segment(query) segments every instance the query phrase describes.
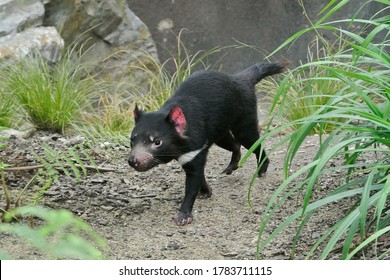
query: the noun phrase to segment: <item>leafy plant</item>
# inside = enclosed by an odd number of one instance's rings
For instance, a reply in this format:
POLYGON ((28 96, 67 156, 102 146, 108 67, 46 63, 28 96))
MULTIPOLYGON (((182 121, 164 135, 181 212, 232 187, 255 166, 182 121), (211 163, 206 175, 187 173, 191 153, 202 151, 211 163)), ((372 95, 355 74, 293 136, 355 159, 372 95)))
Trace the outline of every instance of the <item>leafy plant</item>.
MULTIPOLYGON (((105 242, 90 226, 67 210, 52 210, 37 206, 24 206, 13 210, 6 215, 6 219, 26 217, 40 219, 39 226, 33 227, 22 223, 4 224, 0 224, 0 232, 15 235, 26 241, 34 248, 40 251, 46 259, 103 259, 104 257, 100 250, 105 247, 105 242)), ((1 256, 11 258, 3 252, 1 256)))
POLYGON ((53 183, 58 181, 61 173, 68 177, 74 177, 78 182, 82 176, 87 176, 87 170, 94 170, 98 172, 113 171, 112 169, 99 167, 97 165, 89 150, 91 148, 87 142, 86 143, 78 144, 72 147, 67 148, 61 152, 53 148, 46 144, 42 144, 43 154, 32 153, 40 164, 28 166, 11 167, 8 165, 0 162, 0 170, 2 178, 2 185, 6 200, 6 208, 2 209, 4 213, 11 209, 11 197, 7 189, 4 172, 13 172, 33 170, 37 170, 35 174, 22 189, 18 193, 14 201, 14 208, 21 206, 21 200, 25 195, 26 191, 31 188, 36 190, 36 194, 32 197, 32 202, 34 205, 38 204, 45 192, 51 187, 53 183))
MULTIPOLYGON (((271 148, 271 154, 285 143, 289 143, 283 168, 284 181, 276 190, 269 201, 261 219, 257 251, 257 256, 260 257, 262 250, 279 234, 290 225, 298 224, 291 251, 291 258, 295 258, 296 245, 305 227, 315 212, 347 198, 353 201, 348 211, 330 228, 323 234, 306 254, 308 259, 318 254, 321 259, 327 259, 338 244, 342 244, 341 260, 354 258, 368 246, 372 247, 378 260, 389 256, 390 250, 378 251, 378 239, 385 236, 390 230, 389 200, 390 190, 390 157, 389 153, 390 141, 390 57, 387 51, 389 47, 390 17, 388 12, 390 5, 387 1, 376 1, 383 3, 385 7, 369 19, 359 19, 357 15, 351 20, 336 20, 328 23, 324 21, 350 1, 331 1, 322 11, 323 17, 309 28, 298 32, 281 45, 276 52, 306 33, 313 30, 319 33, 323 30, 331 31, 342 40, 347 47, 344 52, 331 56, 325 56, 302 65, 291 71, 282 82, 271 109, 275 109, 278 102, 282 103, 278 110, 282 110, 286 108, 289 93, 295 84, 309 85, 313 83, 328 81, 335 81, 343 85, 330 96, 326 95, 327 101, 309 115, 301 117, 263 135, 253 148, 270 137, 285 129, 296 128, 294 132, 284 137, 271 148), (321 142, 317 152, 310 163, 290 174, 298 150, 314 128, 319 132, 321 142), (302 206, 266 236, 266 230, 273 216, 288 198, 294 196, 300 197, 302 206), (318 182, 337 170, 346 180, 322 198, 316 200, 312 198, 318 182), (364 32, 357 33, 337 26, 350 22, 362 24, 364 32), (317 73, 309 79, 300 79, 299 73, 316 68, 317 73), (325 136, 322 127, 331 124, 334 130, 325 136), (343 165, 335 166, 329 163, 337 159, 343 159, 343 165), (299 196, 303 189, 305 196, 299 196), (290 82, 297 79, 295 83, 290 82)), ((243 164, 251 152, 251 148, 242 160, 243 164)))
POLYGON ((44 144, 43 146, 43 155, 34 154, 35 156, 42 166, 38 166, 38 171, 34 179, 35 185, 38 189, 38 193, 34 197, 34 203, 37 204, 46 190, 48 190, 53 183, 59 179, 59 171, 69 177, 74 177, 78 182, 82 176, 87 176, 87 169, 99 170, 95 161, 87 150, 83 144, 78 144, 74 147, 69 147, 64 151, 60 152, 48 145, 44 144))

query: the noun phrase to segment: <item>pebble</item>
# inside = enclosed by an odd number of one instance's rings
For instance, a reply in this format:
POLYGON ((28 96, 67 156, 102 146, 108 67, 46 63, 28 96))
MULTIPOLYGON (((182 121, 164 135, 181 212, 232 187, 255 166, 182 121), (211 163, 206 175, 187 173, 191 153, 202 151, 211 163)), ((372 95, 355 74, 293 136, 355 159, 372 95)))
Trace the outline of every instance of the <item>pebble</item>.
POLYGON ((181 248, 180 244, 176 241, 170 241, 169 243, 164 246, 163 250, 177 250, 181 248))
POLYGON ((111 146, 112 144, 109 142, 105 142, 100 144, 100 148, 107 148, 111 146))
POLYGON ((317 239, 322 235, 318 232, 313 232, 311 236, 313 239, 317 239))
POLYGON ((44 195, 47 196, 54 196, 59 195, 59 191, 56 191, 48 190, 44 192, 44 195))
POLYGON ((231 252, 221 253, 222 256, 227 257, 233 257, 238 256, 238 253, 233 251, 231 252))
POLYGON ((60 142, 65 146, 72 146, 74 145, 83 143, 85 140, 85 138, 79 135, 74 137, 73 137, 69 139, 61 138, 62 137, 52 138, 52 139, 60 142))
POLYGON ((99 224, 105 226, 109 224, 109 222, 105 219, 98 219, 97 222, 99 224))
POLYGON ((89 181, 92 183, 97 184, 101 184, 106 182, 107 181, 106 179, 98 178, 94 178, 89 181))

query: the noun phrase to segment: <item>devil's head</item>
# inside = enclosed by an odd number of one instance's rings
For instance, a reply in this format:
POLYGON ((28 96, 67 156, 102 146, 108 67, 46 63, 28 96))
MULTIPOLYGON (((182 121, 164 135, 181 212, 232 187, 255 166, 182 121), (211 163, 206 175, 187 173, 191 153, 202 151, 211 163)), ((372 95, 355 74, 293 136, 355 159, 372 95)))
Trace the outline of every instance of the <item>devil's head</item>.
POLYGON ((166 163, 176 158, 181 154, 177 144, 185 139, 186 120, 182 108, 175 106, 167 113, 162 110, 154 112, 147 112, 141 111, 136 105, 134 112, 135 126, 131 134, 131 153, 128 162, 131 167, 138 171, 146 171, 161 163, 166 163))

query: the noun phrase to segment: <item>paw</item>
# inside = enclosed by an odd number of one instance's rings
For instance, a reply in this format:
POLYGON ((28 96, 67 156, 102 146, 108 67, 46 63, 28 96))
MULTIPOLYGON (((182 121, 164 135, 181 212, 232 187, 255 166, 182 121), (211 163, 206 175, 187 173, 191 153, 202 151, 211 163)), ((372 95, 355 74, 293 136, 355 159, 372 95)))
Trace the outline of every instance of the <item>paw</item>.
POLYGON ((237 168, 238 170, 238 165, 236 164, 229 164, 229 166, 222 171, 221 174, 225 174, 229 175, 233 173, 233 170, 234 172, 237 168))
POLYGON ((270 162, 268 159, 267 159, 266 163, 265 161, 258 173, 258 177, 261 177, 267 172, 268 166, 270 162))
POLYGON ((208 186, 206 190, 202 191, 202 190, 200 191, 197 197, 199 199, 206 199, 211 197, 212 195, 212 191, 211 187, 208 186))
POLYGON ((199 193, 197 197, 197 199, 206 199, 210 198, 212 194, 210 193, 199 193))
POLYGON ((181 212, 178 212, 180 213, 176 216, 172 217, 172 220, 174 220, 176 224, 176 225, 181 226, 188 225, 186 224, 191 224, 193 220, 193 218, 191 214, 185 214, 181 212))

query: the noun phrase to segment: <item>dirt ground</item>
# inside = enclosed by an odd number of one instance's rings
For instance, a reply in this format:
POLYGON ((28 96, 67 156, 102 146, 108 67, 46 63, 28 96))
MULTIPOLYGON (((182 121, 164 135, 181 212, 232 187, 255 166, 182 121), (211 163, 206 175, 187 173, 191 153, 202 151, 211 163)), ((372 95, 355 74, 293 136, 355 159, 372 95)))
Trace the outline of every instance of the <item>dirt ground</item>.
MULTIPOLYGON (((59 179, 45 194, 40 204, 56 209, 63 208, 70 210, 93 227, 95 231, 103 236, 108 244, 103 253, 110 259, 251 259, 255 258, 259 221, 268 200, 282 181, 282 167, 285 151, 281 149, 272 155, 267 174, 261 178, 257 178, 250 193, 252 208, 248 204, 248 187, 256 165, 254 156, 241 168, 237 170, 231 175, 220 174, 230 160, 230 153, 217 147, 212 147, 206 169, 206 178, 213 190, 213 195, 210 199, 196 200, 194 208, 194 223, 179 228, 171 219, 177 210, 184 193, 185 175, 177 161, 159 166, 145 173, 139 173, 130 168, 127 163, 129 148, 127 143, 115 143, 108 140, 93 144, 90 151, 99 166, 114 169, 110 172, 97 172, 89 170, 88 175, 79 180, 62 174, 59 179)), ((63 136, 38 132, 26 139, 12 137, 6 141, 6 147, 0 153, 0 158, 14 166, 20 166, 40 164, 32 153, 43 154, 43 143, 61 152, 68 148, 84 142, 79 136, 63 136)), ((298 259, 305 258, 304 254, 323 232, 328 229, 339 216, 347 210, 351 201, 344 201, 339 204, 332 205, 315 215, 303 231, 296 254, 298 259)), ((295 231, 292 226, 277 237, 259 257, 266 259, 289 259, 290 250, 295 231)), ((16 259, 38 259, 45 258, 40 253, 25 245, 14 237, 2 234, 0 241, 0 247, 16 259)), ((36 171, 6 172, 6 182, 13 197, 21 190, 36 171)), ((284 206, 271 221, 267 234, 287 217, 294 212, 301 201, 303 194, 298 194, 285 202, 284 206)), ((318 136, 312 136, 306 140, 296 159, 294 169, 307 164, 318 146, 318 136)), ((316 189, 314 196, 318 198, 338 184, 342 176, 336 174, 324 178, 316 189)), ((266 148, 270 147, 277 137, 267 140, 266 148)), ((0 207, 4 209, 4 195, 1 191, 0 207)), ((336 259, 341 251, 335 249, 331 256, 336 259)), ((383 240, 383 248, 388 248, 390 240, 383 240)), ((31 194, 27 193, 23 202, 27 203, 31 194)), ((370 259, 370 251, 364 257, 370 259)))

